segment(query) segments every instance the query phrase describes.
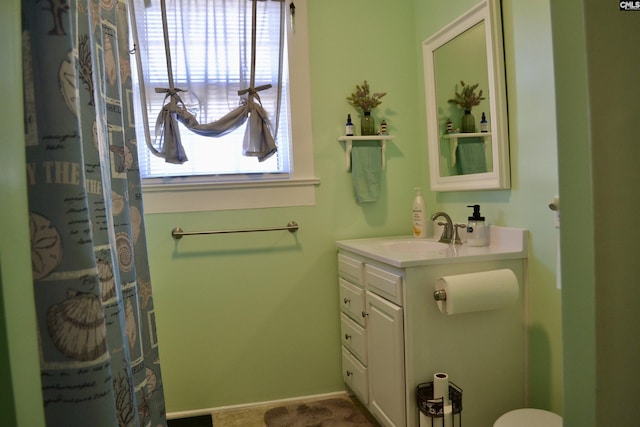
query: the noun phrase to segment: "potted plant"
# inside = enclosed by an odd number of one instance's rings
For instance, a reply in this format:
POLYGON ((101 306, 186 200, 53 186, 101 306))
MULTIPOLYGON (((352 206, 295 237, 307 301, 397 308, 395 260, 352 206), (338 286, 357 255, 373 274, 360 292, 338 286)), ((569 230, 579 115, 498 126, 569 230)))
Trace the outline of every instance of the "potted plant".
POLYGON ((478 83, 470 85, 466 85, 462 79, 460 82, 461 88, 460 92, 455 91, 455 97, 447 101, 457 105, 464 110, 464 115, 462 119, 461 128, 461 132, 475 132, 475 119, 471 113, 472 107, 479 105, 482 100, 486 100, 481 89, 476 93, 479 85, 478 83))
POLYGON ((381 98, 385 96, 387 92, 382 92, 370 93, 370 88, 368 82, 365 80, 362 85, 356 85, 356 91, 346 98, 347 100, 353 107, 362 112, 363 116, 361 119, 361 135, 376 135, 375 126, 371 111, 381 104, 381 98))

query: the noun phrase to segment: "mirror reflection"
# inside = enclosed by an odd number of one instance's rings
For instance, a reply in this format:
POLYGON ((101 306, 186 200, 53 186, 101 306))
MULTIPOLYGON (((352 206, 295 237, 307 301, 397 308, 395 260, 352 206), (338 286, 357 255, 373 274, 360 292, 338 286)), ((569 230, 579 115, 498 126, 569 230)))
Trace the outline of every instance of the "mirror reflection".
POLYGON ((438 191, 509 188, 508 150, 506 126, 506 102, 504 94, 504 66, 502 56, 502 42, 499 21, 497 26, 493 25, 492 14, 499 16, 498 6, 484 1, 424 42, 425 73, 430 165, 431 171, 431 190, 438 191))
POLYGON ((447 176, 489 172, 493 170, 491 158, 491 144, 488 136, 452 138, 449 136, 463 132, 474 133, 480 132, 480 121, 485 120, 487 125, 491 119, 487 95, 488 84, 485 29, 484 21, 477 24, 434 51, 434 72, 436 80, 436 87, 441 89, 436 93, 436 102, 438 109, 438 122, 439 134, 443 136, 440 140, 440 176, 447 176), (477 93, 482 93, 484 99, 477 105, 466 108, 452 102, 455 94, 463 92, 463 82, 468 86, 477 85, 477 93), (463 129, 462 122, 464 115, 471 115, 472 129, 463 129))

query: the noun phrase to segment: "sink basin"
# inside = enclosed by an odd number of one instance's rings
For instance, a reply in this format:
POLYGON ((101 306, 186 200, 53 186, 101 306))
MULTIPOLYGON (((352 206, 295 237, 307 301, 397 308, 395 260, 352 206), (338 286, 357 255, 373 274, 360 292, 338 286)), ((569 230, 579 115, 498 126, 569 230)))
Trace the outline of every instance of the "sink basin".
POLYGON ((418 253, 447 251, 450 245, 434 241, 413 239, 415 240, 406 240, 382 242, 381 245, 385 250, 397 252, 420 252, 418 253))
POLYGON ((450 263, 491 261, 501 259, 527 258, 527 233, 525 229, 496 226, 490 226, 490 245, 483 247, 471 247, 466 244, 458 245, 450 245, 438 242, 437 238, 419 239, 410 236, 393 236, 346 240, 336 242, 339 249, 361 255, 399 268, 450 263))

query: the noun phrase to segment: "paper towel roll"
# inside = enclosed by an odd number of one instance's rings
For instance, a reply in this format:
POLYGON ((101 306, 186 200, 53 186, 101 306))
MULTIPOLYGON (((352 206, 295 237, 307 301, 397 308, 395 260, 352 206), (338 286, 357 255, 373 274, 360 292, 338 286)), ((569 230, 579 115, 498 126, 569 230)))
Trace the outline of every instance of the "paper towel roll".
POLYGON ((433 379, 433 399, 438 399, 443 398, 443 406, 449 405, 449 379, 448 374, 444 373, 435 373, 433 379))
POLYGON ((446 300, 437 302, 440 311, 446 315, 498 309, 508 306, 516 302, 519 296, 519 286, 515 274, 509 269, 502 269, 490 271, 440 277, 435 283, 435 290, 444 290, 446 294, 446 300))

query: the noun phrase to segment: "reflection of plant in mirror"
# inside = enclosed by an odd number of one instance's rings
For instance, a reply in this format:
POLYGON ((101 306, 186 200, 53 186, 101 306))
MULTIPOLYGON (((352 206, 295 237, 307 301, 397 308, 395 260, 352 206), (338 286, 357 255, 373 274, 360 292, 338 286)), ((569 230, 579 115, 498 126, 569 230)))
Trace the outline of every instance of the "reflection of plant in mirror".
POLYGON ((475 92, 477 88, 478 88, 479 84, 467 85, 461 80, 461 92, 455 92, 455 98, 447 100, 449 101, 447 102, 459 105, 462 109, 470 111, 473 107, 479 105, 482 100, 486 99, 482 96, 484 91, 480 90, 477 95, 475 92))
POLYGON ((370 94, 370 90, 368 82, 367 83, 366 79, 362 85, 356 85, 356 91, 347 97, 347 101, 354 107, 364 112, 370 112, 374 108, 381 104, 380 98, 386 95, 386 92, 370 94))

